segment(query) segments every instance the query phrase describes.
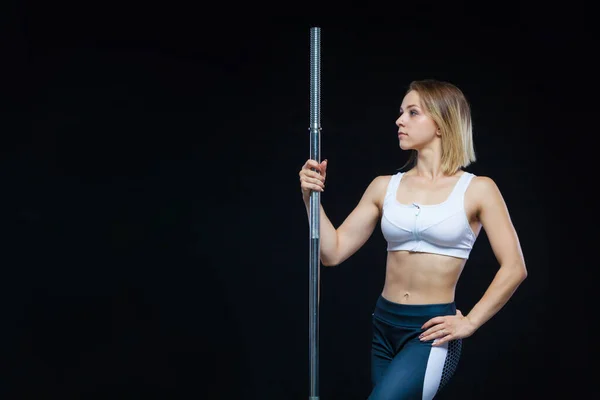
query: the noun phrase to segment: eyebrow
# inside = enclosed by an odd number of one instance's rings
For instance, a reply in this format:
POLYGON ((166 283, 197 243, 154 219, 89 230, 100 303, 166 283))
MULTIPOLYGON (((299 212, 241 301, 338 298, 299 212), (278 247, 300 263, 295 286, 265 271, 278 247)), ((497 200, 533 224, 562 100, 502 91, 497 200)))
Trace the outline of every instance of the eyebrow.
MULTIPOLYGON (((408 109, 412 107, 420 108, 418 107, 420 106, 413 104, 409 105, 405 108, 408 109)), ((402 107, 400 107, 400 110, 402 110, 402 107)))

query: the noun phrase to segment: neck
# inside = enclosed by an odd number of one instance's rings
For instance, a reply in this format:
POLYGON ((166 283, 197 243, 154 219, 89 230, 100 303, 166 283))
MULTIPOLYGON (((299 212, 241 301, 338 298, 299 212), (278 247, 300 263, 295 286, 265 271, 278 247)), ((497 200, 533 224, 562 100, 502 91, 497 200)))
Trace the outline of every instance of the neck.
POLYGON ((441 149, 437 150, 425 148, 418 151, 416 164, 414 170, 415 168, 416 175, 430 180, 434 180, 446 176, 442 170, 441 165, 441 149))

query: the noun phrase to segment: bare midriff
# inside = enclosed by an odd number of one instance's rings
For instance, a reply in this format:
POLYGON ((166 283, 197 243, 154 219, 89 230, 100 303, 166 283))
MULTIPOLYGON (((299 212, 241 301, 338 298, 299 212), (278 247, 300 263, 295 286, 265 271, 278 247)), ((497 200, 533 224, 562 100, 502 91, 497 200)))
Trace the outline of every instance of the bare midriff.
POLYGON ((387 256, 385 283, 382 294, 384 298, 395 303, 408 304, 437 304, 454 302, 455 288, 466 261, 465 259, 441 255, 425 253, 414 253, 406 251, 390 251, 387 256))

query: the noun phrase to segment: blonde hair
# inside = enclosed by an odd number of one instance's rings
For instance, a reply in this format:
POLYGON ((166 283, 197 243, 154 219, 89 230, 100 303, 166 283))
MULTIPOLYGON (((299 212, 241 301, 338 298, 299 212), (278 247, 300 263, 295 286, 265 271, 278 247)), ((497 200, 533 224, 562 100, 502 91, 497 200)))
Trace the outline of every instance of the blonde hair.
MULTIPOLYGON (((442 169, 445 174, 452 175, 460 169, 466 167, 476 160, 472 131, 472 124, 470 106, 461 90, 451 83, 430 79, 411 82, 406 92, 414 91, 418 92, 422 105, 427 113, 434 121, 440 129, 442 148, 442 169)), ((416 162, 416 151, 412 150, 408 160, 403 168, 416 162)))

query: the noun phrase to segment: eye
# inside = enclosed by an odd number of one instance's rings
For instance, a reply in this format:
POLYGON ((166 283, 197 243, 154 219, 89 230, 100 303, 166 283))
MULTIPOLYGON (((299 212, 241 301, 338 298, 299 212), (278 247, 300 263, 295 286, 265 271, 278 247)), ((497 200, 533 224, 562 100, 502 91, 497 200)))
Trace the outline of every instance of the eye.
POLYGON ((411 116, 418 115, 417 111, 415 110, 410 110, 410 114, 411 116))

